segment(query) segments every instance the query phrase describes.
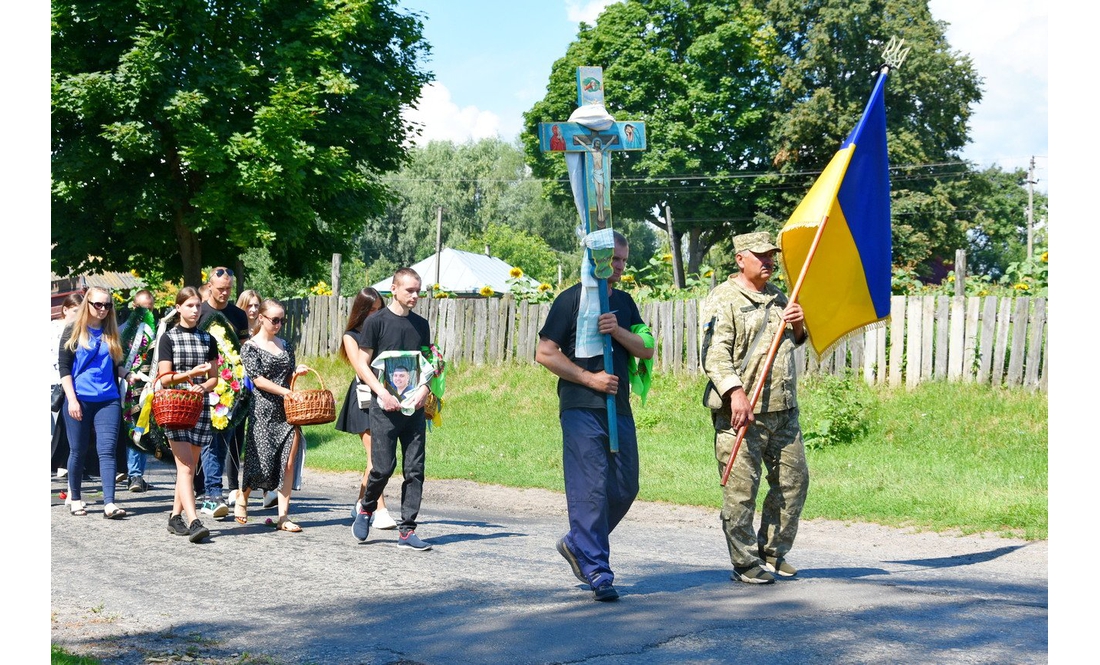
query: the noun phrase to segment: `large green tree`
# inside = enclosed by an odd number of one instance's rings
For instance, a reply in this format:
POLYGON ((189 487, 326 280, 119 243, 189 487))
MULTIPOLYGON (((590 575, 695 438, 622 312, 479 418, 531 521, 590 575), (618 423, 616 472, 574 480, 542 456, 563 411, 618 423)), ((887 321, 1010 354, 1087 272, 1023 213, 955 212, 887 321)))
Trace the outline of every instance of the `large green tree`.
MULTIPOLYGON (((957 153, 966 143, 970 107, 980 100, 979 81, 969 58, 951 50, 943 35, 945 27, 930 16, 926 0, 716 0, 708 3, 683 0, 630 0, 610 5, 593 26, 582 25, 576 39, 552 69, 547 95, 526 114, 526 159, 537 175, 558 180, 565 171, 560 159, 540 154, 534 131, 538 122, 564 120, 575 107, 575 67, 582 65, 603 66, 609 111, 618 119, 639 118, 647 121, 648 151, 613 155, 612 208, 663 226, 659 211, 670 204, 678 235, 687 234, 689 271, 697 266, 708 249, 738 233, 781 225, 856 122, 869 96, 885 42, 895 35, 913 49, 886 89, 891 163, 908 166, 960 162, 957 153)), ((907 215, 907 223, 934 243, 903 245, 902 261, 921 261, 931 257, 941 236, 932 232, 937 220, 927 215, 907 215)), ((921 166, 925 180, 913 179, 895 190, 895 199, 924 195, 937 183, 937 167, 921 166)), ((556 182, 549 186, 554 197, 567 197, 567 187, 556 182)))
POLYGON ((294 276, 332 252, 346 249, 366 217, 382 213, 388 196, 379 176, 402 165, 410 129, 401 117, 402 106, 413 104, 429 75, 419 69, 427 50, 419 17, 399 11, 394 0, 266 0, 262 2, 227 2, 223 0, 54 0, 52 4, 52 262, 57 272, 79 269, 153 269, 183 276, 187 283, 197 283, 202 265, 233 264, 246 248, 266 245, 279 269, 294 276))

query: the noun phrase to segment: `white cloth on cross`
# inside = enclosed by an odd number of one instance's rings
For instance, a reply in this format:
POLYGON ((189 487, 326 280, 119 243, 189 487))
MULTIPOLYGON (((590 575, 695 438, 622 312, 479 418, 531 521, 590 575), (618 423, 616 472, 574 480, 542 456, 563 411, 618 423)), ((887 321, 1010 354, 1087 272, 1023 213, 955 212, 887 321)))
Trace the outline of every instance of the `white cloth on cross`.
POLYGON ((614 249, 614 237, 612 229, 607 228, 588 233, 584 240, 585 252, 581 273, 581 287, 575 344, 575 357, 586 358, 602 355, 604 351, 604 338, 598 331, 598 318, 601 313, 599 293, 599 282, 593 274, 591 254, 592 249, 614 249))
MULTIPOLYGON (((604 341, 598 330, 598 318, 600 314, 599 282, 592 273, 593 263, 590 249, 614 249, 614 238, 611 227, 588 233, 583 224, 578 226, 578 235, 584 248, 581 273, 581 289, 576 330, 575 353, 576 358, 587 358, 602 355, 604 351, 604 341)), ((566 162, 575 204, 582 220, 587 220, 588 206, 585 200, 586 187, 583 153, 566 153, 566 162)), ((595 131, 604 131, 613 126, 615 121, 602 104, 586 104, 575 109, 568 120, 595 131)))

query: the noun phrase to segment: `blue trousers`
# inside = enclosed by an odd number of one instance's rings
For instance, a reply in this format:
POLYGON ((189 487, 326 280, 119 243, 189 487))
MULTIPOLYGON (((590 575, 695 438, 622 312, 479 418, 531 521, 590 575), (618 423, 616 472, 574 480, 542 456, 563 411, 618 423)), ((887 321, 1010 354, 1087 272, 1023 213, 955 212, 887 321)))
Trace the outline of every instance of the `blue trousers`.
POLYGON ((74 500, 81 500, 81 482, 90 441, 94 430, 105 504, 113 503, 115 498, 116 453, 116 445, 121 418, 121 406, 119 398, 98 402, 81 401, 82 419, 78 421, 73 419, 68 412, 67 398, 62 408, 70 450, 67 467, 70 497, 74 500))
POLYGON ((614 576, 609 563, 609 535, 626 514, 638 492, 639 470, 636 431, 631 413, 619 414, 617 419, 619 451, 613 454, 610 450, 606 410, 568 409, 559 413, 563 436, 563 468, 570 529, 565 538, 567 545, 577 558, 583 573, 594 588, 606 580, 613 581, 614 576))

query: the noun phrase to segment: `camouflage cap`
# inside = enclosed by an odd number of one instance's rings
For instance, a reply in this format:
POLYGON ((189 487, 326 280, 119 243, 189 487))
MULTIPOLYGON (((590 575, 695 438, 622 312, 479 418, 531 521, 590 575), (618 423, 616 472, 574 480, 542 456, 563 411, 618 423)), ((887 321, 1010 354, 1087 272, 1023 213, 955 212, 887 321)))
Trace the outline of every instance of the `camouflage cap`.
POLYGON ((742 251, 749 251, 762 254, 772 251, 781 251, 780 248, 773 244, 769 233, 765 232, 755 232, 739 235, 734 237, 733 242, 736 254, 742 251))

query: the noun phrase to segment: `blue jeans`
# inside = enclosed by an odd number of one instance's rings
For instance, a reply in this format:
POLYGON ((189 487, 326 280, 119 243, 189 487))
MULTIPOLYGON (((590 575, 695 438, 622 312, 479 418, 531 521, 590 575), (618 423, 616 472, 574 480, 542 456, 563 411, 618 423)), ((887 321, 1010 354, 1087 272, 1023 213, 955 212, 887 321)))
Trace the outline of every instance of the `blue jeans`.
POLYGON ((81 401, 82 417, 80 421, 75 420, 69 415, 67 398, 62 408, 70 450, 67 467, 70 496, 72 500, 81 500, 81 480, 83 476, 87 451, 94 430, 105 504, 114 503, 116 466, 115 450, 121 418, 121 406, 119 398, 100 402, 91 402, 81 401))
POLYGON ((224 463, 229 439, 234 436, 234 428, 228 428, 224 430, 214 429, 213 441, 208 445, 202 447, 200 455, 204 481, 204 493, 210 500, 216 500, 223 497, 222 479, 224 472, 224 463))
POLYGON ((128 475, 131 479, 136 476, 143 476, 146 466, 147 458, 146 453, 140 451, 130 446, 127 446, 127 459, 128 475))
POLYGON ((609 564, 609 535, 626 514, 638 492, 639 482, 639 469, 636 432, 632 415, 620 413, 617 418, 619 453, 610 453, 606 410, 578 409, 563 410, 559 417, 563 434, 563 466, 570 530, 565 536, 566 544, 576 557, 582 572, 594 588, 605 581, 613 581, 614 576, 609 564))

